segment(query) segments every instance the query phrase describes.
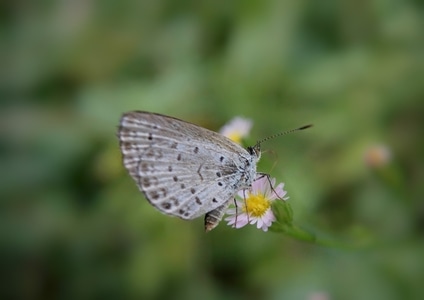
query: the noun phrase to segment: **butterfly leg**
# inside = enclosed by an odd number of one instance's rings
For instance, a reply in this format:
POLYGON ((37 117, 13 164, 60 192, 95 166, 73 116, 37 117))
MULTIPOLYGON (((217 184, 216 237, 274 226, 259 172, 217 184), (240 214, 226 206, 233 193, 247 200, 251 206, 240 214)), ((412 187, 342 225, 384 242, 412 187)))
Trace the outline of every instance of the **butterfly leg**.
MULTIPOLYGON (((247 212, 247 222, 250 223, 250 220, 249 216, 250 214, 248 212, 246 198, 246 190, 243 190, 244 207, 244 211, 247 212)), ((237 222, 237 218, 238 214, 236 209, 236 221, 234 225, 234 228, 238 228, 236 226, 237 222)), ((236 204, 236 208, 237 210, 237 206, 236 204)))
POLYGON ((227 201, 227 202, 213 210, 205 214, 205 231, 208 232, 215 228, 218 225, 230 203, 230 201, 227 201))
POLYGON ((264 177, 266 177, 270 186, 271 190, 278 198, 279 199, 283 200, 283 198, 279 196, 277 192, 275 190, 270 179, 270 175, 266 173, 256 173, 260 176, 254 179, 257 180, 258 180, 264 177))

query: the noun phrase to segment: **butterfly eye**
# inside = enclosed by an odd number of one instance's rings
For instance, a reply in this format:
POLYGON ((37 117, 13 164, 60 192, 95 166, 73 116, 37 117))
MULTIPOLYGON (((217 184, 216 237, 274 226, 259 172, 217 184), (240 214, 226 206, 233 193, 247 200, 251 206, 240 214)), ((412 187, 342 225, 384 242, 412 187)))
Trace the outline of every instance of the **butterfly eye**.
POLYGON ((256 144, 256 145, 252 147, 253 146, 249 146, 247 149, 248 153, 259 158, 261 154, 260 145, 261 144, 256 144))

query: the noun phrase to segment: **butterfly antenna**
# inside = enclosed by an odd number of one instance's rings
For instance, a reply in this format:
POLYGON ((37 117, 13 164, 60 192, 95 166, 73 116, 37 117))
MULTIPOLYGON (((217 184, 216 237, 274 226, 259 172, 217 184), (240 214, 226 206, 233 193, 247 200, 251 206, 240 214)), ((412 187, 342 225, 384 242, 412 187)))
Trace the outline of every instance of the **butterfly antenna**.
POLYGON ((313 126, 312 124, 307 124, 309 125, 306 125, 293 129, 278 133, 265 138, 257 142, 254 148, 259 148, 261 144, 262 143, 271 139, 273 139, 277 137, 292 133, 298 131, 307 129, 313 126))

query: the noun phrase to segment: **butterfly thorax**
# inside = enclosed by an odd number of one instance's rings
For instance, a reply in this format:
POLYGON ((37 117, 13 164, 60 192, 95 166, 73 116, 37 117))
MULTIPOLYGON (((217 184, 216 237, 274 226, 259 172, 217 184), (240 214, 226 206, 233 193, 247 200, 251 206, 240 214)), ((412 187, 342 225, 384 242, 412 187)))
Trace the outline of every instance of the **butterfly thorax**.
POLYGON ((260 153, 261 153, 259 148, 255 146, 256 147, 248 147, 247 150, 250 155, 249 156, 244 158, 245 160, 244 166, 240 171, 242 174, 239 189, 246 189, 250 188, 252 184, 256 177, 256 165, 260 158, 260 153))

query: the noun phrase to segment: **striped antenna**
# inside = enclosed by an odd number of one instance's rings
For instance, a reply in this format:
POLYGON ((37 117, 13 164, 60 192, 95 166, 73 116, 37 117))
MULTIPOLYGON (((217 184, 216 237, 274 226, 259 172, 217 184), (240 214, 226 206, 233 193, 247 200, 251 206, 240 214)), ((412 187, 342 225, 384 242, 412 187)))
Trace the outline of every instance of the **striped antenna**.
POLYGON ((291 133, 309 128, 313 126, 312 124, 307 124, 309 125, 306 125, 293 129, 278 133, 265 138, 257 142, 255 146, 252 148, 259 148, 261 143, 262 143, 271 139, 291 133))

